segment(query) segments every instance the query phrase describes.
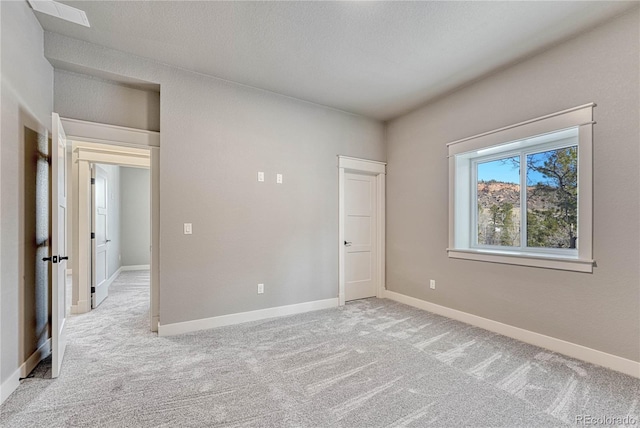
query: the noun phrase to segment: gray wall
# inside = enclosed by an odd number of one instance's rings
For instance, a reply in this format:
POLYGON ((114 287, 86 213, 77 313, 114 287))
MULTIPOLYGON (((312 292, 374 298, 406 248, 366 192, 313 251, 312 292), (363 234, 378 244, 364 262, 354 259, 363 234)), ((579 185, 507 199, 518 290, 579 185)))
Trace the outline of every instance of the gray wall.
POLYGON ((121 240, 122 266, 150 265, 150 233, 151 229, 150 216, 150 173, 149 169, 121 167, 120 172, 121 224, 121 240))
MULTIPOLYGON (((294 99, 169 67, 137 57, 51 33, 45 33, 45 55, 58 64, 68 64, 70 68, 93 69, 161 84, 160 205, 160 323, 165 324, 336 297, 338 290, 338 255, 336 241, 338 231, 337 154, 380 160, 385 160, 384 127, 379 122, 294 99), (193 223, 193 235, 182 235, 184 221, 193 223), (284 185, 275 185, 275 173, 284 173, 284 185), (256 283, 265 283, 265 295, 256 295, 256 283), (267 173, 263 184, 256 181, 257 170, 267 173)), ((55 96, 79 101, 87 95, 71 87, 55 96)))
POLYGON ((160 131, 160 94, 157 92, 137 89, 111 81, 76 73, 56 69, 54 73, 54 110, 64 117, 154 131, 160 131), (68 96, 72 93, 82 96, 68 96))
POLYGON ((53 69, 43 56, 43 32, 33 13, 26 2, 4 2, 0 3, 1 37, 1 108, 0 187, 1 191, 0 206, 0 228, 2 232, 0 247, 0 382, 6 382, 30 354, 25 356, 25 350, 37 347, 38 343, 25 343, 38 335, 31 330, 28 334, 25 330, 34 328, 34 325, 25 325, 20 312, 22 300, 29 297, 25 290, 25 258, 24 173, 25 141, 32 141, 28 129, 44 136, 50 130, 53 101, 53 69))
POLYGON ((488 77, 393 121, 388 124, 387 227, 387 288, 400 293, 582 345, 633 360, 640 361, 639 198, 639 62, 638 13, 637 9, 626 15, 530 59, 488 77), (448 233, 448 176, 446 143, 468 136, 594 101, 596 101, 594 135, 594 257, 598 263, 593 274, 568 272, 452 259, 447 259, 448 233), (437 280, 437 290, 429 290, 429 279, 437 280))

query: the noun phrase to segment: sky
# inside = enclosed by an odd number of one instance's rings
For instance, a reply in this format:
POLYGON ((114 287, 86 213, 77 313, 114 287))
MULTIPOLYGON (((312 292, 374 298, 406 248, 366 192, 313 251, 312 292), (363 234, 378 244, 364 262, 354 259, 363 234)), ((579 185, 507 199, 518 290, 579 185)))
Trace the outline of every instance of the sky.
POLYGON ((518 157, 503 159, 477 164, 477 175, 478 181, 486 181, 495 180, 500 182, 513 183, 519 183, 519 160, 518 157))
MULTIPOLYGON (((519 167, 519 156, 511 157, 478 164, 477 177, 478 181, 486 181, 495 180, 501 182, 518 184, 520 172, 519 167)), ((538 183, 547 181, 546 177, 540 173, 533 171, 529 171, 527 175, 528 185, 534 185, 538 183)), ((545 154, 549 152, 535 154, 536 160, 540 161, 545 154)))

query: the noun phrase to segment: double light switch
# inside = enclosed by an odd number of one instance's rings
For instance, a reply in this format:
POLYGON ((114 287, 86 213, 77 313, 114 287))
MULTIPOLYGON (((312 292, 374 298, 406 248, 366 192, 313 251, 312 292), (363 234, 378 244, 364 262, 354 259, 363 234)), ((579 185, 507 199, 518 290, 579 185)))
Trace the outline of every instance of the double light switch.
MULTIPOLYGON (((264 182, 265 180, 265 176, 264 172, 260 171, 258 171, 257 176, 257 181, 260 182, 264 182)), ((276 173, 276 183, 278 184, 282 184, 283 182, 283 174, 278 173, 277 175, 276 173)))

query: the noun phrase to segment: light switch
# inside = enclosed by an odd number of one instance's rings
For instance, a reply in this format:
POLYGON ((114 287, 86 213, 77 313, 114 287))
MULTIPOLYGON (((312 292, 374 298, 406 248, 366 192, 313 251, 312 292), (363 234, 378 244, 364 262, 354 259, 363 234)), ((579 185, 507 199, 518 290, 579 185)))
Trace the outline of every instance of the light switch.
POLYGON ((282 184, 283 182, 283 175, 281 174, 277 174, 276 177, 276 183, 278 184, 282 184))
POLYGON ((264 172, 260 171, 257 174, 257 178, 258 182, 264 182, 264 172))
POLYGON ((192 234, 192 223, 184 223, 184 233, 185 235, 189 235, 192 234))

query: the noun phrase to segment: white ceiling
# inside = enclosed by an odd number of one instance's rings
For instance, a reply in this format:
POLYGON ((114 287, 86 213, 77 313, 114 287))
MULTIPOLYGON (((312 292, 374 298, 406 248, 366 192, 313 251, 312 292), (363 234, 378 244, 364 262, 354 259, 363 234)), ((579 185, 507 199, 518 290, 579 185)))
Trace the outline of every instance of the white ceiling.
POLYGON ((38 19, 45 30, 58 33, 195 71, 382 120, 393 118, 433 98, 587 29, 634 6, 638 2, 560 2, 544 1, 536 2, 224 2, 141 1, 63 1, 86 12, 92 27, 87 28, 38 13, 38 19))

